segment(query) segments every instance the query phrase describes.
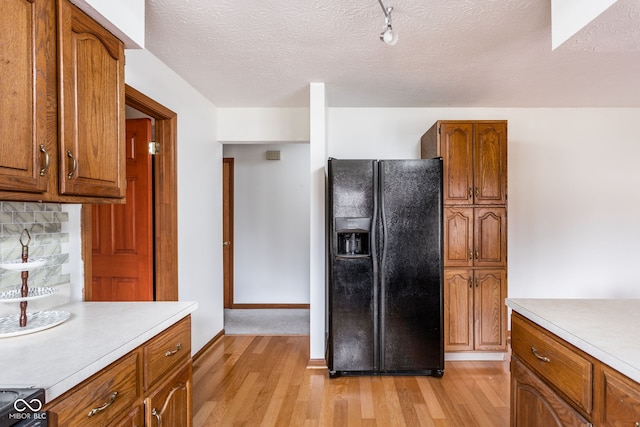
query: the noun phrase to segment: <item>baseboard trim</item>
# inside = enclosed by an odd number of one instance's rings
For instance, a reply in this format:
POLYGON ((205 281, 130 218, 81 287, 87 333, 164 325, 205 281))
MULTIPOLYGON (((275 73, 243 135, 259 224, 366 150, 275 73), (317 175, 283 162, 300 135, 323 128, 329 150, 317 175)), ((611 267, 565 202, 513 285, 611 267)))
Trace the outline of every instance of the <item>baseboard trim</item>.
POLYGON ((192 358, 193 364, 197 363, 199 358, 208 350, 216 344, 225 334, 225 330, 223 329, 217 334, 208 342, 196 353, 194 355, 192 358))
POLYGON ((327 368, 327 364, 325 359, 310 359, 307 364, 307 369, 325 369, 327 368))
POLYGON ((232 304, 231 308, 234 309, 309 309, 311 304, 232 304))
POLYGON ((503 352, 450 352, 445 354, 445 361, 504 361, 507 353, 503 352))

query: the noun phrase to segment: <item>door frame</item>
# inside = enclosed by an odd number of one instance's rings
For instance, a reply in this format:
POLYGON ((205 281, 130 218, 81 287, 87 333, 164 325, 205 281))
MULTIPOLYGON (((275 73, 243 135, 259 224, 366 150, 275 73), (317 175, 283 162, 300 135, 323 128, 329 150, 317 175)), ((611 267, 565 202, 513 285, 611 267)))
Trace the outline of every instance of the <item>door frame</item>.
MULTIPOLYGON (((125 84, 125 104, 155 119, 155 140, 159 145, 159 153, 153 157, 154 179, 153 189, 154 193, 153 207, 154 225, 154 257, 155 301, 178 301, 178 265, 177 242, 177 114, 133 88, 125 84)), ((91 266, 92 250, 92 218, 90 206, 83 205, 81 221, 82 257, 84 261, 84 301, 91 301, 91 292, 92 270, 91 266)))
POLYGON ((230 242, 228 252, 223 248, 223 308, 234 308, 234 227, 234 158, 223 157, 223 172, 224 170, 224 164, 228 164, 228 174, 223 173, 223 241, 225 236, 224 229, 225 223, 228 227, 227 234, 228 242, 230 242))

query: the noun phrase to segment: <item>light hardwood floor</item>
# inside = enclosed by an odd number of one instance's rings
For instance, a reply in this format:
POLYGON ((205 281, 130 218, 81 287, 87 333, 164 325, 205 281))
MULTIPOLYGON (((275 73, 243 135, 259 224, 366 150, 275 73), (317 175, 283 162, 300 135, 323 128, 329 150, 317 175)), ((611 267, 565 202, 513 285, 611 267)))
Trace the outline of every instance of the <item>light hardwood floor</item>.
POLYGON ((326 369, 308 368, 309 336, 237 336, 223 336, 194 363, 193 382, 194 427, 215 426, 411 426, 501 427, 509 425, 509 368, 507 362, 446 362, 443 378, 415 376, 376 376, 329 378, 326 369))

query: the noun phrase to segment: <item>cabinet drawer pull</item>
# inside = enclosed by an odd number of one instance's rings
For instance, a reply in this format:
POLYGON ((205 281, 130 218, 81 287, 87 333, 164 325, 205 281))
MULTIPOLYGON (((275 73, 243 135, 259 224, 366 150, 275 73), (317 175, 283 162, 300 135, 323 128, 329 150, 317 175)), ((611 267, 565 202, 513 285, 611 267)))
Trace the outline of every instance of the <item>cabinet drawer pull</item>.
POLYGON ((162 424, 162 419, 161 414, 156 410, 158 409, 154 408, 152 410, 152 415, 156 417, 158 424, 158 426, 161 426, 162 424))
POLYGON ((549 363, 551 362, 551 359, 545 356, 540 356, 542 355, 538 354, 537 350, 535 347, 531 347, 531 351, 534 356, 538 359, 544 362, 549 363))
POLYGON ((44 165, 40 170, 39 175, 44 177, 46 173, 49 168, 50 164, 50 157, 48 153, 44 144, 40 144, 39 147, 39 151, 44 154, 44 165))
POLYGON ((70 171, 67 176, 68 180, 72 179, 73 176, 77 169, 78 163, 77 165, 77 161, 73 155, 72 151, 68 149, 67 153, 67 157, 69 157, 70 158, 72 162, 72 166, 70 171))
POLYGON ((110 400, 101 406, 94 408, 88 413, 87 417, 91 417, 102 411, 106 409, 115 402, 118 392, 116 391, 111 394, 110 399, 110 400))
POLYGON ((168 357, 172 356, 177 353, 177 352, 181 350, 181 343, 178 343, 176 347, 177 348, 173 350, 169 350, 165 352, 165 356, 168 357))

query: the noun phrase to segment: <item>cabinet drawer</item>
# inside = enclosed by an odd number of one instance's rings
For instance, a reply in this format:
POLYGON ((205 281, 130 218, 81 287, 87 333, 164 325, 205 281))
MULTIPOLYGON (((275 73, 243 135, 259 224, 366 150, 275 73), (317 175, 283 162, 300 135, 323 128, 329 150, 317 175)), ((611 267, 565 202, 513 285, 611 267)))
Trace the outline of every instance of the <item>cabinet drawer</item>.
POLYGON ((552 386, 589 415, 592 411, 593 391, 593 365, 591 361, 572 348, 569 344, 545 332, 514 312, 512 319, 512 347, 514 353, 552 386))
POLYGON ((110 425, 115 419, 138 403, 140 398, 139 376, 140 352, 135 351, 117 361, 75 388, 69 393, 53 401, 51 406, 47 408, 50 414, 50 418, 56 419, 59 426, 103 426, 110 425))
POLYGON ((144 363, 144 389, 147 390, 151 387, 176 365, 190 357, 191 351, 191 320, 189 315, 186 318, 180 321, 167 330, 143 345, 144 363))

